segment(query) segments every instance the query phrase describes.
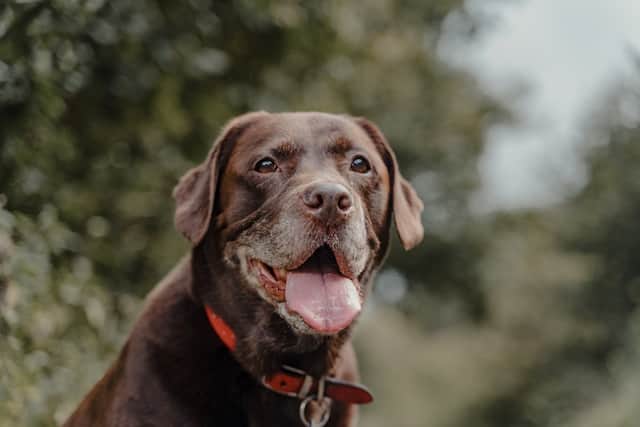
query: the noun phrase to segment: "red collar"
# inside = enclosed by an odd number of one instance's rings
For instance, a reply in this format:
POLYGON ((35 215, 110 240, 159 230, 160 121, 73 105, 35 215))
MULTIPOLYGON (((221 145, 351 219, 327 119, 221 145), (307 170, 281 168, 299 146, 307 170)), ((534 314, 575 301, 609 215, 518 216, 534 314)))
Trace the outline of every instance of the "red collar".
POLYGON ((212 327, 218 336, 230 351, 235 351, 236 347, 236 338, 235 334, 228 324, 212 310, 209 306, 205 305, 205 308, 208 319, 212 327))
MULTIPOLYGON (((318 379, 301 370, 289 366, 283 365, 281 370, 269 377, 262 377, 262 385, 278 394, 305 399, 309 396, 324 395, 334 400, 355 404, 362 404, 369 403, 373 400, 373 396, 365 386, 340 380, 334 377, 324 376, 318 379)), ((209 322, 220 339, 232 353, 236 348, 236 338, 235 334, 228 324, 209 307, 205 305, 205 309, 209 322)))

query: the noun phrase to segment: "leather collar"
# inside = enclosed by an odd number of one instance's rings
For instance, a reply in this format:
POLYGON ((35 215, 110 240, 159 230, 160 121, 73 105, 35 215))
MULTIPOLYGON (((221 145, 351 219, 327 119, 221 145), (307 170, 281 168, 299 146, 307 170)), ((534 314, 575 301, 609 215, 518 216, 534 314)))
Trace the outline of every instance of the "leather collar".
MULTIPOLYGON (((325 396, 338 401, 354 404, 365 404, 373 401, 373 397, 369 390, 363 385, 344 381, 328 376, 324 376, 320 378, 315 378, 301 370, 284 364, 280 370, 271 376, 261 378, 262 385, 272 391, 282 395, 304 399, 310 396, 325 396)), ((228 324, 209 307, 205 305, 206 315, 214 331, 225 345, 231 352, 235 351, 237 342, 235 334, 228 324)))

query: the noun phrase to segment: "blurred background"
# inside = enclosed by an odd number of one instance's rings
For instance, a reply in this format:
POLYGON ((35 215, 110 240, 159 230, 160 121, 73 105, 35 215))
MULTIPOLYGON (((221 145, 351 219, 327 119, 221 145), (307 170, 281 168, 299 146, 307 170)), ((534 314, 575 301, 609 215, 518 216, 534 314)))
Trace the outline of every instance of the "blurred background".
POLYGON ((581 426, 590 427, 637 426, 640 421, 640 30, 640 5, 633 0, 520 0, 396 0, 302 2, 293 0, 252 1, 164 0, 6 0, 0 3, 0 426, 52 426, 60 424, 114 358, 146 294, 188 248, 173 227, 171 190, 183 172, 203 158, 221 125, 235 115, 251 110, 317 110, 367 116, 381 127, 396 150, 403 169, 425 201, 425 242, 407 254, 396 243, 355 332, 364 382, 374 390, 377 402, 362 409, 362 426, 495 427, 581 426))

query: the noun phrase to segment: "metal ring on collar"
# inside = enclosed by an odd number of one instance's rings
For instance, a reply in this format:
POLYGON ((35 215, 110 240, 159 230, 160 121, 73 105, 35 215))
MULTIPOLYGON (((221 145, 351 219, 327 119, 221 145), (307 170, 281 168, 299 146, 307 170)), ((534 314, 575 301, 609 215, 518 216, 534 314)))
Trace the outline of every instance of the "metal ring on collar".
POLYGON ((331 399, 325 397, 321 399, 317 399, 317 396, 311 395, 301 401, 299 408, 299 415, 302 422, 306 427, 324 427, 328 421, 330 416, 331 410, 331 399), (319 421, 315 421, 307 419, 306 410, 308 403, 313 400, 323 401, 326 405, 322 405, 319 401, 319 405, 323 412, 319 421))

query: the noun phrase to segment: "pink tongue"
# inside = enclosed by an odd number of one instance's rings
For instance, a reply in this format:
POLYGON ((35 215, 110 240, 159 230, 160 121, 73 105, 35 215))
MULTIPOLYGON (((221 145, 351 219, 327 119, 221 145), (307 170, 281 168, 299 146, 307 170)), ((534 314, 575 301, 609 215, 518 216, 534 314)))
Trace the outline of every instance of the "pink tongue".
POLYGON ((360 299, 353 281, 341 275, 333 273, 325 273, 313 271, 297 272, 288 272, 285 294, 287 309, 300 315, 309 326, 319 332, 326 333, 335 333, 347 327, 353 320, 361 309, 360 299))

